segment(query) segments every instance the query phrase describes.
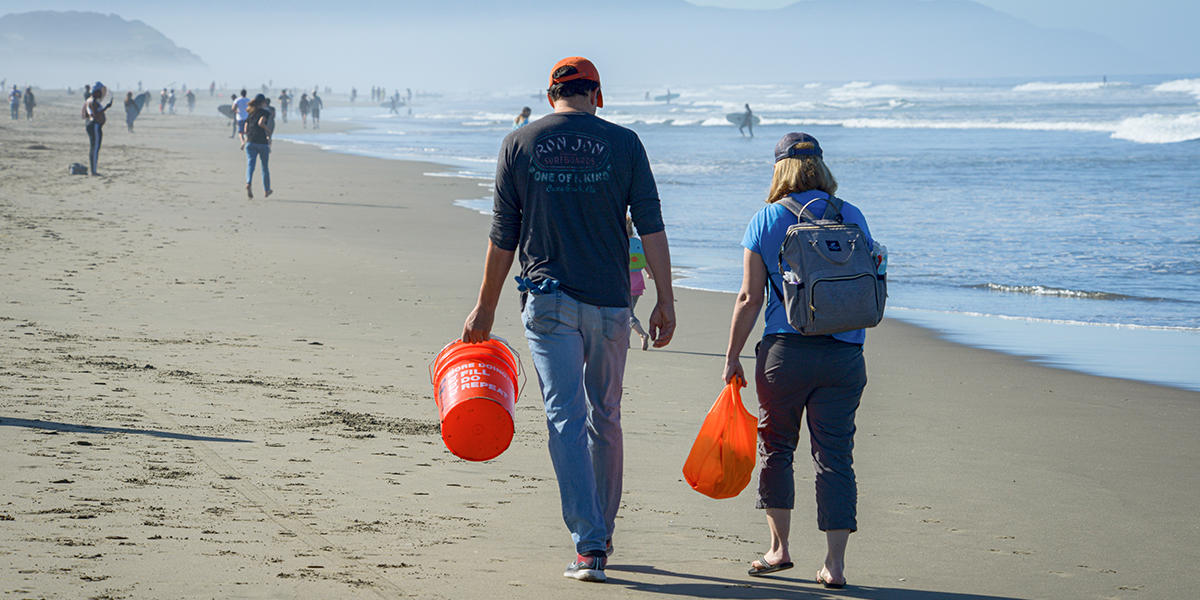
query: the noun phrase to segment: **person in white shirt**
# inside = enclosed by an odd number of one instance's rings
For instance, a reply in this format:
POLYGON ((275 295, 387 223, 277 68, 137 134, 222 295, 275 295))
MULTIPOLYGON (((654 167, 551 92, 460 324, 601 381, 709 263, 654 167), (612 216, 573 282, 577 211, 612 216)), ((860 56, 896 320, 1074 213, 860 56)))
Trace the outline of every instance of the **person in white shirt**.
POLYGON ((245 89, 242 89, 238 98, 234 101, 233 106, 235 112, 236 128, 241 144, 240 149, 245 149, 246 140, 245 133, 245 125, 248 118, 248 112, 247 108, 250 100, 246 97, 247 93, 245 89))

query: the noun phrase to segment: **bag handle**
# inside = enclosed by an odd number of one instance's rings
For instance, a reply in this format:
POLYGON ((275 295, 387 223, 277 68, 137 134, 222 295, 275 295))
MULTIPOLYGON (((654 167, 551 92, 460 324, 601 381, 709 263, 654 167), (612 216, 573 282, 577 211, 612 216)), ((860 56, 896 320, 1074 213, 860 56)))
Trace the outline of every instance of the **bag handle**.
POLYGON ((840 223, 844 221, 841 213, 844 202, 831 194, 827 194, 827 198, 813 198, 802 206, 793 198, 789 195, 776 201, 782 205, 797 217, 798 221, 805 219, 814 222, 818 220, 812 212, 808 211, 808 207, 815 202, 819 200, 825 200, 827 205, 821 219, 824 220, 835 220, 840 223))

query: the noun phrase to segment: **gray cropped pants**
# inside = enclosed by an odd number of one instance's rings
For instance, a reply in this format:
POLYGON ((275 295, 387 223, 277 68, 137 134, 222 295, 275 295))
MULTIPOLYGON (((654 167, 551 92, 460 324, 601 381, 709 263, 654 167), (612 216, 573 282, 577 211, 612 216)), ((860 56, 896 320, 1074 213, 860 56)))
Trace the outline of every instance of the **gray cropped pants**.
POLYGON ((807 422, 814 468, 818 527, 823 531, 844 529, 857 530, 856 513, 857 492, 852 457, 855 416, 867 379, 862 347, 836 340, 828 336, 804 336, 797 334, 774 334, 765 336, 756 349, 756 381, 759 404, 758 449, 760 466, 757 508, 793 509, 794 505, 793 455, 797 447, 802 419, 807 422))

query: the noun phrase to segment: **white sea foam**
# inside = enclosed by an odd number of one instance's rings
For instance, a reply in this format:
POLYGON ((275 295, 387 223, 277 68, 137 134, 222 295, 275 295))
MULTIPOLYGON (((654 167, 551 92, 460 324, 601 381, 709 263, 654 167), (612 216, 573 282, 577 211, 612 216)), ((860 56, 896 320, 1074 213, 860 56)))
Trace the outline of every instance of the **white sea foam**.
POLYGON ((962 130, 983 129, 994 130, 1055 131, 1098 132, 1114 132, 1118 123, 1075 121, 1011 121, 989 120, 941 120, 894 118, 807 119, 772 119, 764 118, 762 123, 772 125, 801 125, 838 126, 855 129, 929 129, 962 130))
POLYGON ((1092 82, 1075 82, 1071 83, 1057 82, 1032 82, 1018 85, 1013 88, 1014 92, 1044 92, 1051 91, 1076 92, 1100 90, 1109 87, 1119 87, 1131 85, 1127 82, 1112 82, 1094 81, 1092 82))
POLYGON ((1112 137, 1141 143, 1157 144, 1181 142, 1200 139, 1200 113, 1178 115, 1149 114, 1123 120, 1116 128, 1112 137))
POLYGON ((1188 93, 1200 100, 1200 79, 1179 79, 1161 83, 1152 89, 1156 92, 1179 92, 1188 93))

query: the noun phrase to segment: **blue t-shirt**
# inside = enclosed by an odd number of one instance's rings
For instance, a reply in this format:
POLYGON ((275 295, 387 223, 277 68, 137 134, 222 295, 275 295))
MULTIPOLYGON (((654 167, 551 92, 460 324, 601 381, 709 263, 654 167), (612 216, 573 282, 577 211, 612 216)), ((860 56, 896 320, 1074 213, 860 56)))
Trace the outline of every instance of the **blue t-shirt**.
MULTIPOLYGON (((776 290, 782 290, 783 281, 779 272, 778 257, 788 227, 797 223, 798 218, 785 207, 777 203, 772 203, 761 209, 751 220, 747 227, 742 243, 743 247, 758 254, 762 257, 772 283, 776 290)), ((766 301, 764 335, 781 333, 800 334, 788 324, 786 312, 776 293, 768 286, 766 293, 766 301)), ((817 189, 790 195, 803 206, 813 199, 819 199, 808 207, 808 211, 820 217, 826 209, 828 194, 817 189)), ((868 240, 869 249, 873 249, 874 243, 864 217, 860 210, 848 202, 844 202, 842 210, 843 223, 859 225, 868 240)), ((831 335, 836 339, 844 342, 861 345, 865 342, 865 330, 859 329, 831 335)))

